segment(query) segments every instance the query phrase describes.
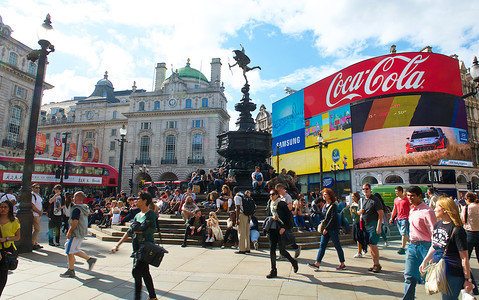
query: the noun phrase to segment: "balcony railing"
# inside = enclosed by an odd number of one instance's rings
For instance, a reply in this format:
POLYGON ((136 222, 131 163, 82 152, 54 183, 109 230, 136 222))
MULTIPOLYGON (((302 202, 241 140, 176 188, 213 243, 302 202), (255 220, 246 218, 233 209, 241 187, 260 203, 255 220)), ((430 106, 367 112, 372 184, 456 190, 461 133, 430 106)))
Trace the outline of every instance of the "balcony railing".
POLYGON ((188 158, 188 159, 187 163, 190 164, 205 164, 205 159, 203 158, 188 158))
POLYGON ((171 158, 173 159, 161 159, 161 164, 164 165, 176 165, 177 163, 177 159, 175 158, 171 158))
POLYGON ((135 161, 135 165, 143 165, 143 164, 147 165, 151 165, 151 159, 136 159, 135 161))
POLYGON ((2 143, 2 147, 10 147, 10 148, 23 150, 25 145, 24 142, 12 141, 14 140, 7 139, 3 139, 2 143))

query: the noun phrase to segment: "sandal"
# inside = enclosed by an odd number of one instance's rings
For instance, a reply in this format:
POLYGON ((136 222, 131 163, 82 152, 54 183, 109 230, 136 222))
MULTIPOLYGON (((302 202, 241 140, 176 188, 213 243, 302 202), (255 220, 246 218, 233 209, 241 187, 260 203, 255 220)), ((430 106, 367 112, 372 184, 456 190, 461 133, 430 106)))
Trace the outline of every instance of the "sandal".
POLYGON ((382 268, 381 265, 376 265, 376 267, 375 265, 372 271, 372 272, 377 273, 379 273, 380 272, 382 268))

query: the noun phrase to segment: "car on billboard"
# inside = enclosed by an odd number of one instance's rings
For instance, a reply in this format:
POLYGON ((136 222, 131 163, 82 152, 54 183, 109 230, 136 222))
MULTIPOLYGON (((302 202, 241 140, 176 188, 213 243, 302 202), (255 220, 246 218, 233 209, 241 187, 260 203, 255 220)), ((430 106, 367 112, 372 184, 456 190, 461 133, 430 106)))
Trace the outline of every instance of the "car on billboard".
POLYGON ((429 151, 439 149, 446 149, 448 142, 448 140, 441 128, 431 127, 427 128, 419 129, 414 130, 410 138, 408 137, 408 141, 406 144, 406 150, 407 154, 415 152, 429 151))

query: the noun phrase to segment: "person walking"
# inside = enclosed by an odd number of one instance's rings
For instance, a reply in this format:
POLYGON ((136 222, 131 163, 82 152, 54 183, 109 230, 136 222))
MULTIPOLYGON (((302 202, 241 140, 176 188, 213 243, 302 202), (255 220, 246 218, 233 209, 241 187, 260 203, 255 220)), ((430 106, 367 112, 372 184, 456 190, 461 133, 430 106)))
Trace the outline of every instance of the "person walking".
POLYGON ((475 249, 476 257, 479 263, 479 200, 473 192, 469 192, 465 195, 466 203, 467 204, 464 208, 462 213, 461 218, 464 224, 464 229, 466 230, 468 249, 468 255, 470 260, 473 249, 475 249))
POLYGON ((439 221, 435 224, 432 239, 432 243, 427 254, 419 268, 421 273, 426 274, 425 269, 428 263, 432 261, 437 262, 443 257, 446 264, 446 278, 449 293, 445 294, 441 292, 442 299, 458 299, 461 290, 465 289, 466 293, 470 293, 474 287, 472 282, 467 245, 467 240, 466 233, 463 227, 458 208, 453 199, 449 197, 439 196, 435 204, 435 215, 439 221))
POLYGON ((6 265, 5 258, 5 252, 12 252, 16 251, 16 248, 14 242, 20 240, 20 224, 18 220, 13 213, 13 206, 12 202, 7 200, 0 203, 0 229, 1 233, 0 242, 0 251, 1 255, 0 266, 0 298, 6 284, 9 271, 6 265))
POLYGON ((32 207, 33 221, 33 225, 32 240, 33 250, 38 250, 44 247, 38 244, 38 237, 41 227, 41 217, 43 214, 43 205, 42 207, 43 200, 40 195, 40 184, 33 184, 32 189, 32 207))
POLYGON ((394 207, 389 222, 393 225, 395 217, 397 226, 397 227, 401 236, 401 242, 402 240, 401 248, 396 252, 401 255, 406 254, 406 244, 409 239, 409 223, 410 203, 402 187, 398 185, 395 189, 396 196, 397 196, 394 200, 394 207))
POLYGON ((82 202, 86 195, 81 191, 74 193, 73 200, 75 203, 72 209, 70 220, 70 226, 66 235, 67 239, 65 243, 65 253, 67 254, 68 264, 68 270, 64 273, 60 274, 60 277, 68 277, 72 278, 75 277, 74 265, 76 256, 80 257, 86 260, 88 264, 88 270, 91 271, 97 259, 89 256, 81 250, 81 245, 88 232, 88 216, 90 212, 88 205, 82 202))
POLYGON ((316 260, 313 264, 309 263, 308 266, 312 268, 316 271, 318 271, 322 260, 324 256, 328 243, 330 239, 332 240, 337 252, 340 264, 336 269, 338 270, 342 270, 346 268, 345 262, 344 253, 339 240, 339 231, 338 210, 335 193, 329 188, 325 188, 322 192, 323 194, 323 198, 326 202, 326 213, 324 221, 326 225, 325 226, 321 236, 320 246, 316 260))
POLYGON ((58 184, 54 186, 54 194, 49 200, 49 207, 48 211, 49 223, 48 222, 49 233, 48 237, 50 246, 59 246, 60 240, 60 229, 62 222, 63 218, 62 213, 63 215, 62 191, 62 186, 58 184), (55 242, 53 241, 55 237, 55 242))
POLYGON ((292 264, 294 272, 297 273, 298 269, 298 262, 286 251, 284 243, 281 236, 287 229, 291 229, 293 227, 292 214, 285 201, 282 201, 277 190, 274 189, 270 191, 270 201, 267 210, 268 216, 272 216, 273 220, 275 221, 276 227, 268 232, 268 236, 270 243, 270 250, 271 272, 265 277, 269 278, 273 278, 277 277, 276 258, 276 249, 279 248, 280 254, 288 260, 292 264))
POLYGON ((358 252, 352 257, 356 258, 360 258, 363 256, 363 252, 366 253, 367 251, 367 242, 366 235, 365 231, 361 229, 360 222, 360 216, 358 212, 361 208, 362 204, 360 203, 361 199, 359 193, 356 192, 351 195, 353 202, 349 207, 353 223, 352 232, 353 239, 357 244, 358 248, 358 252))
POLYGON ((243 208, 243 198, 251 196, 248 190, 244 194, 238 191, 237 186, 234 189, 234 201, 236 209, 236 224, 238 225, 239 243, 239 251, 234 252, 238 254, 243 254, 250 253, 250 217, 244 213, 243 208))
POLYGON ((379 262, 379 254, 378 243, 382 228, 382 221, 384 212, 382 203, 378 198, 373 195, 370 184, 364 184, 362 189, 365 196, 363 203, 363 207, 357 212, 361 215, 362 222, 364 222, 364 227, 369 237, 369 246, 371 255, 373 262, 373 266, 367 270, 377 273, 380 272, 382 268, 379 262))
POLYGON ((405 292, 403 298, 405 300, 413 300, 415 297, 415 290, 417 283, 422 279, 419 271, 419 267, 426 256, 431 244, 431 240, 433 233, 434 226, 436 222, 436 216, 434 212, 423 200, 422 190, 417 186, 412 186, 407 189, 407 198, 411 204, 411 208, 409 216, 410 228, 410 243, 406 251, 404 275, 405 281, 405 292))
POLYGON ((144 281, 149 294, 149 300, 157 299, 155 290, 150 272, 148 263, 138 260, 137 253, 143 243, 150 242, 154 243, 154 234, 157 229, 157 219, 155 214, 149 207, 152 202, 152 197, 150 193, 142 191, 141 190, 136 201, 136 206, 140 209, 140 213, 136 214, 132 223, 128 231, 124 234, 115 247, 110 250, 110 252, 115 253, 119 250, 119 246, 130 236, 133 237, 132 245, 133 249, 132 258, 133 256, 133 266, 132 273, 135 283, 135 300, 141 300, 142 280, 144 281))

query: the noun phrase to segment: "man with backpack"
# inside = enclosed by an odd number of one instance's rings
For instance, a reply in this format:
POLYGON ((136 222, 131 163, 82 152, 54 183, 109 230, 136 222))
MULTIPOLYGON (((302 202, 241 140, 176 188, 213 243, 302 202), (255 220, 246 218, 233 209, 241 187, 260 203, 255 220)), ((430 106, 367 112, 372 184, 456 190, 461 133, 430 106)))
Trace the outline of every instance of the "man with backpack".
POLYGON ((239 242, 239 251, 234 253, 243 254, 250 253, 250 217, 254 214, 256 206, 253 199, 251 197, 250 191, 246 191, 244 194, 238 191, 238 187, 234 187, 234 199, 236 210, 236 224, 238 224, 239 242))
POLYGON ((3 194, 0 198, 0 202, 3 202, 7 200, 11 201, 13 204, 12 200, 15 200, 16 202, 16 198, 13 194, 13 190, 10 186, 8 189, 7 187, 6 193, 3 194))

